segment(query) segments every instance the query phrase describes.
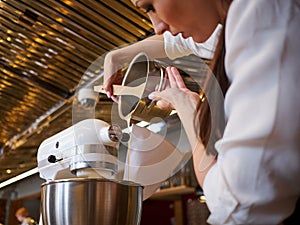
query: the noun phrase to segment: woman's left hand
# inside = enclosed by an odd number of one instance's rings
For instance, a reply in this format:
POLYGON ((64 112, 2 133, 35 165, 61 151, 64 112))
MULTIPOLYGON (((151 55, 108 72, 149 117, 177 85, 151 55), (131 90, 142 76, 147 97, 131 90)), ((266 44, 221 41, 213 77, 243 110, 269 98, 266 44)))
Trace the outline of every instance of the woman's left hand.
POLYGON ((179 117, 182 122, 184 128, 190 143, 192 147, 194 165, 196 165, 195 169, 195 173, 198 181, 201 186, 203 186, 205 176, 209 170, 214 164, 216 160, 215 156, 206 154, 205 146, 203 144, 198 134, 200 129, 199 123, 195 123, 197 114, 197 106, 200 100, 199 94, 191 91, 187 89, 179 72, 175 67, 168 67, 167 72, 169 80, 169 86, 164 90, 160 92, 154 92, 150 94, 149 98, 156 100, 159 107, 164 109, 171 108, 176 110, 179 117))
POLYGON ((173 67, 167 67, 167 69, 166 70, 169 82, 165 90, 158 92, 152 92, 149 96, 150 99, 157 101, 157 105, 162 109, 174 109, 177 111, 183 108, 187 109, 189 108, 193 108, 191 109, 196 110, 197 105, 200 99, 198 93, 193 92, 187 88, 177 68, 173 67))

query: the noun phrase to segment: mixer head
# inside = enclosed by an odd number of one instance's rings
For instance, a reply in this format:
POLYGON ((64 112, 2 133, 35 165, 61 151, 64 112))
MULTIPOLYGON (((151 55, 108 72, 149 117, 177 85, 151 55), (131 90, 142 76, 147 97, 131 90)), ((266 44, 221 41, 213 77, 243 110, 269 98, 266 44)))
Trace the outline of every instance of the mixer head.
POLYGON ((116 174, 118 169, 117 150, 120 141, 122 137, 122 131, 118 126, 109 124, 103 121, 95 119, 85 119, 66 129, 43 141, 39 148, 37 157, 38 161, 38 167, 41 177, 47 180, 51 180, 63 178, 82 177, 103 177, 108 178, 116 174))

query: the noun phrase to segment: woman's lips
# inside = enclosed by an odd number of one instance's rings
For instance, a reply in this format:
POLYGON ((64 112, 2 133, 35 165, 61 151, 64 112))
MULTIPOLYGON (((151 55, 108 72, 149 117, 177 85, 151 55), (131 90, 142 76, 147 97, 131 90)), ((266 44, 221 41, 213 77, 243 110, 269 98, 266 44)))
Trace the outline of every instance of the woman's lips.
POLYGON ((180 32, 171 32, 173 36, 177 36, 180 32))
POLYGON ((186 39, 190 37, 190 36, 183 32, 173 32, 172 35, 174 36, 178 36, 176 35, 181 34, 184 39, 186 39))
POLYGON ((181 33, 183 38, 186 39, 190 37, 190 36, 185 33, 181 32, 183 33, 181 33))
POLYGON ((183 32, 179 32, 169 31, 171 32, 173 36, 177 36, 177 35, 181 34, 184 39, 186 39, 190 37, 191 36, 183 32))

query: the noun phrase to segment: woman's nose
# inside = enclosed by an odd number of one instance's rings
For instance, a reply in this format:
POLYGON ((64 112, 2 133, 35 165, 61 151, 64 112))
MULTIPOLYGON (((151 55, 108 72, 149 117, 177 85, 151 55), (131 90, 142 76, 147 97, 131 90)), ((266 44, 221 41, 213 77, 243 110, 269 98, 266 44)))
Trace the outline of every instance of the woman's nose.
POLYGON ((169 28, 168 24, 167 24, 158 17, 153 13, 149 12, 151 13, 148 13, 150 19, 154 28, 155 33, 159 35, 163 34, 165 31, 169 30, 169 28))

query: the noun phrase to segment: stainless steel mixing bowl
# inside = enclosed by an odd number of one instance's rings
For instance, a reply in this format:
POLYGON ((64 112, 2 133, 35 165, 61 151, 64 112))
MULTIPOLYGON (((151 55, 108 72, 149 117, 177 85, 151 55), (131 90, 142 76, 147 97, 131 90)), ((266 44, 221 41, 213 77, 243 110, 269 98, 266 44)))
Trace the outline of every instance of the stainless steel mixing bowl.
POLYGON ((76 178, 72 179, 66 179, 50 181, 42 184, 41 201, 41 208, 43 221, 43 225, 137 225, 140 223, 142 203, 142 187, 133 183, 119 182, 104 179, 80 178, 76 178))

